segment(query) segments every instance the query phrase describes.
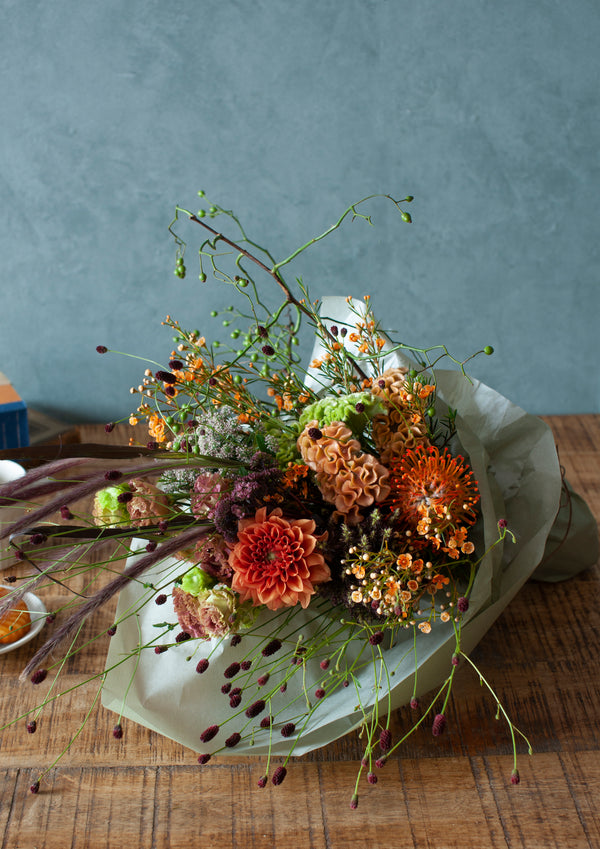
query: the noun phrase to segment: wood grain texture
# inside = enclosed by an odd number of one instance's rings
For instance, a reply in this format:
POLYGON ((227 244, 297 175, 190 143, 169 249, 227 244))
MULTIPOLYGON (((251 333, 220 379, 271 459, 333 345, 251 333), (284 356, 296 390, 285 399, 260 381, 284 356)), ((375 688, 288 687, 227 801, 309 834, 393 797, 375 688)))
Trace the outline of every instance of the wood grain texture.
MULTIPOLYGON (((265 765, 250 757, 214 758, 208 766, 198 767, 194 753, 129 721, 121 742, 111 736, 116 717, 99 706, 65 758, 48 775, 36 796, 28 788, 68 743, 96 690, 93 684, 74 690, 42 714, 36 735, 27 734, 24 719, 2 733, 0 749, 0 833, 5 849, 72 847, 166 847, 184 844, 259 849, 283 846, 298 849, 349 849, 367 846, 377 849, 452 849, 456 847, 595 849, 600 848, 600 671, 598 660, 600 645, 599 566, 564 584, 528 583, 473 653, 474 661, 493 684, 508 712, 533 742, 534 755, 520 755, 521 784, 511 786, 512 755, 506 724, 495 720, 495 708, 473 672, 460 668, 452 697, 447 734, 434 740, 428 727, 419 729, 380 771, 375 787, 362 780, 358 811, 350 811, 349 802, 363 748, 356 733, 290 763, 286 780, 280 787, 255 787, 265 765)), ((600 519, 600 416, 547 417, 556 436, 561 460, 570 481, 600 519)), ((37 688, 16 681, 32 647, 1 656, 0 724, 37 704, 37 688)), ((63 688, 80 683, 99 665, 109 638, 105 636, 67 665, 63 688)), ((408 730, 415 716, 406 708, 394 713, 393 734, 408 730)), ((96 613, 95 628, 110 626, 111 610, 96 613)), ((44 595, 50 609, 60 596, 60 587, 44 595)), ((99 439, 100 429, 88 428, 87 439, 99 439)))

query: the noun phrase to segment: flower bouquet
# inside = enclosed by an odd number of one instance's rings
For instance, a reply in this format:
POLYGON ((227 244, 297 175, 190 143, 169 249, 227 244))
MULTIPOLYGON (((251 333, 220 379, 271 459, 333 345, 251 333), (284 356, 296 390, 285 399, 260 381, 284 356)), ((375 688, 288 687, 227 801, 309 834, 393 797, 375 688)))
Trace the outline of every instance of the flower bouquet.
MULTIPOLYGON (((221 284, 230 286, 237 302, 219 313, 229 341, 213 341, 167 317, 175 342, 166 365, 155 364, 131 391, 140 399, 129 423, 147 425, 149 442, 131 446, 67 446, 60 458, 39 466, 44 451, 19 452, 34 468, 0 488, 5 558, 20 565, 17 586, 0 601, 0 618, 9 614, 25 595, 51 581, 78 588, 63 608, 49 614, 56 628, 23 672, 36 685, 54 679, 39 708, 20 718, 35 732, 38 710, 58 695, 57 681, 64 664, 98 636, 85 631, 88 617, 119 593, 106 666, 95 672, 104 705, 117 713, 114 736, 122 737, 124 716, 188 745, 205 765, 216 752, 261 755, 257 785, 283 782, 288 760, 362 726, 364 753, 350 807, 357 807, 360 776, 375 784, 379 769, 414 729, 428 722, 434 737, 444 733, 452 684, 459 665, 474 666, 469 653, 529 576, 557 581, 596 562, 597 530, 586 506, 563 480, 549 428, 467 374, 467 360, 457 360, 443 345, 424 347, 396 341, 380 321, 369 296, 312 300, 301 278, 289 287, 282 269, 349 219, 372 220, 362 210, 369 197, 350 206, 333 226, 280 262, 250 239, 235 215, 217 205, 194 213, 178 207, 170 229, 176 244, 175 275, 186 277, 186 245, 180 233, 181 218, 200 226, 205 236, 198 249, 199 278, 204 283, 209 269, 221 284), (408 703, 414 711, 414 725, 401 740, 391 737, 389 715, 408 703), (303 323, 317 338, 307 369, 297 349, 303 323), (283 300, 273 308, 256 279, 257 273, 277 285, 283 300), (219 216, 238 231, 233 238, 207 222, 219 216)), ((515 758, 511 781, 519 781, 516 761, 519 732, 487 681, 482 680, 507 723, 515 758)), ((410 224, 406 203, 387 195, 382 197, 410 224)))

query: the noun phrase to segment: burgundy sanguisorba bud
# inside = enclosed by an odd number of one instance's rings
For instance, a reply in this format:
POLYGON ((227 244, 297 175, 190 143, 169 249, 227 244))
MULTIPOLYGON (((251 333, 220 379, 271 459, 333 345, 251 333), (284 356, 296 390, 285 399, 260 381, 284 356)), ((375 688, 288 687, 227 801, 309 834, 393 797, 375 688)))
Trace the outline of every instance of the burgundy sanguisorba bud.
POLYGON ((161 605, 167 602, 167 597, 165 594, 161 594, 156 597, 155 602, 156 605, 161 605))
POLYGON ((205 743, 210 741, 216 736, 219 731, 219 725, 212 725, 204 730, 200 736, 200 740, 205 743))
POLYGON ((418 699, 416 697, 412 697, 410 701, 410 708, 414 710, 418 709, 420 704, 418 699))
POLYGON ((108 350, 106 346, 102 345, 97 345, 96 348, 97 353, 102 354, 106 353, 108 350))
POLYGON ((241 670, 246 671, 250 669, 252 665, 252 661, 248 660, 246 660, 241 662, 240 666, 241 670))
POLYGON ((62 518, 66 520, 70 520, 73 519, 73 515, 68 507, 68 506, 65 505, 60 508, 61 519, 62 518))
POLYGON ((31 734, 35 733, 37 728, 37 724, 35 720, 34 720, 27 722, 26 727, 28 733, 31 734))
POLYGON ((321 430, 316 427, 312 427, 307 431, 308 435, 311 439, 316 441, 321 439, 323 435, 321 430))
POLYGON ((460 597, 457 602, 457 607, 460 613, 464 613, 468 610, 469 606, 469 600, 465 597, 460 597))
POLYGON ((39 684, 43 682, 47 676, 48 673, 46 669, 37 669, 33 674, 30 679, 33 684, 39 684))
POLYGON ((354 794, 351 799, 350 803, 350 807, 352 810, 356 810, 358 806, 358 795, 354 794))
POLYGON ((384 640, 384 635, 382 631, 379 631, 374 633, 369 636, 369 643, 372 645, 378 645, 384 640))
POLYGON ((177 634, 177 635, 175 639, 176 643, 186 642, 187 641, 193 638, 191 636, 188 632, 182 631, 177 634))
POLYGON ((228 666, 224 673, 224 677, 228 679, 234 678, 240 670, 241 666, 239 662, 234 662, 228 666))
POLYGON ((386 728, 381 731, 380 736, 379 742, 380 748, 383 752, 387 752, 391 748, 392 742, 392 735, 390 730, 386 728))
POLYGON ((259 778, 257 782, 257 786, 260 788, 264 788, 266 785, 268 780, 266 775, 264 775, 259 778))
POLYGON ((376 767, 379 768, 383 768, 387 760, 387 756, 383 756, 380 758, 378 758, 375 762, 376 767))
POLYGON ((373 772, 369 772, 367 775, 367 782, 373 785, 377 783, 378 779, 377 774, 376 776, 373 772))
POLYGON ((156 379, 164 383, 169 384, 174 384, 177 382, 177 378, 169 372, 160 370, 155 373, 156 379))
POLYGON ((226 747, 231 748, 235 747, 239 743, 241 739, 241 733, 235 732, 226 739, 225 744, 226 747))
POLYGON ((281 735, 284 737, 290 737, 295 731, 295 724, 291 722, 285 724, 281 729, 281 735))
POLYGON ((271 655, 278 651, 281 648, 282 644, 279 639, 274 639, 267 644, 262 650, 262 655, 266 657, 271 655))
POLYGON ((117 625, 112 625, 114 626, 109 627, 106 632, 108 636, 112 637, 116 634, 117 630, 117 625))
POLYGON ((105 428, 104 428, 106 433, 110 433, 114 430, 115 426, 115 422, 109 422, 105 424, 105 428))
POLYGON ((272 783, 277 786, 281 784, 286 777, 287 771, 285 767, 280 766, 275 769, 272 778, 272 783))
POLYGON ((202 658, 198 663, 196 666, 196 672, 200 674, 203 674, 209 667, 209 662, 206 658, 202 658))
POLYGON ((232 693, 229 700, 230 707, 234 709, 238 707, 241 703, 242 699, 241 695, 238 693, 232 693))
POLYGON ((123 731, 122 727, 120 723, 119 723, 114 726, 112 734, 115 739, 122 739, 123 735, 123 731))
POLYGON ((511 775, 511 784, 516 785, 520 783, 520 777, 519 773, 517 769, 514 769, 511 775))
POLYGON ((118 470, 109 470, 104 474, 104 478, 108 481, 118 480, 122 477, 122 473, 118 470))
POLYGON ((234 634, 231 639, 230 645, 233 647, 237 646, 240 642, 241 642, 242 638, 239 634, 234 634))
POLYGON ((202 765, 208 763, 211 758, 211 754, 200 754, 198 757, 198 763, 202 765))
POLYGON ((39 791, 40 787, 40 783, 41 782, 37 781, 30 786, 30 792, 33 794, 37 794, 39 791))
POLYGON ((446 716, 442 713, 438 713, 434 718, 432 726, 432 732, 433 736, 440 736, 444 731, 446 727, 446 716))
POLYGON ((246 709, 245 713, 248 718, 253 718, 257 716, 265 709, 266 705, 265 700, 259 699, 252 704, 246 709))
POLYGON ((269 714, 269 716, 263 718, 260 723, 260 727, 263 728, 268 728, 271 726, 272 722, 272 718, 269 714))

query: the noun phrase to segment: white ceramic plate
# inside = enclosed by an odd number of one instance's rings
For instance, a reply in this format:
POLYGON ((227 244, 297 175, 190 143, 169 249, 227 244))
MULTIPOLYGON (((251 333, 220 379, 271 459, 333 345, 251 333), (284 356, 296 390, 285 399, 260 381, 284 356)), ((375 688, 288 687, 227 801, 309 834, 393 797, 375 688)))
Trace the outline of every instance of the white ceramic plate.
MULTIPOLYGON (((31 592, 27 592, 23 598, 28 608, 31 619, 31 627, 28 633, 18 640, 14 642, 6 644, 0 644, 0 655, 19 648, 30 641, 40 632, 46 622, 47 610, 42 600, 31 592)), ((11 589, 8 586, 4 589, 11 589)))

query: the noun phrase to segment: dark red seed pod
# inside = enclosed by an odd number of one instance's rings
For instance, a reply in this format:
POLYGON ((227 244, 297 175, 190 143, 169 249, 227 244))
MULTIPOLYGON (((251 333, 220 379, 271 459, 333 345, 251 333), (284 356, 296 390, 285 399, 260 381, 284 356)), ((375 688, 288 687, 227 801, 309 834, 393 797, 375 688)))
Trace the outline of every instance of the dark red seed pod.
POLYGON ((241 695, 242 693, 242 689, 239 687, 233 687, 235 688, 231 689, 231 695, 241 695))
POLYGON ((382 631, 379 631, 374 633, 369 636, 369 643, 372 645, 378 645, 384 640, 384 635, 382 631))
POLYGON ((387 752, 390 750, 392 743, 392 735, 390 730, 386 728, 381 731, 379 741, 380 748, 382 752, 387 752))
POLYGON ((50 624, 54 622, 56 618, 56 614, 55 613, 51 613, 46 616, 46 622, 50 624))
POLYGON ((114 430, 115 426, 115 422, 110 422, 106 424, 105 425, 105 431, 106 433, 110 433, 114 430))
POLYGON ((234 694, 230 696, 230 705, 233 709, 237 708, 241 704, 242 698, 240 694, 234 694))
POLYGON ((114 738, 117 739, 122 739, 123 735, 123 731, 122 727, 120 723, 119 723, 114 726, 112 733, 114 738))
POLYGON ((280 785, 286 777, 287 771, 285 767, 280 766, 275 769, 272 778, 272 783, 275 785, 280 785))
POLYGON ((117 631, 117 627, 118 626, 114 625, 107 629, 107 635, 111 637, 115 635, 117 631))
POLYGON ((260 727, 263 728, 268 728, 271 726, 272 722, 273 721, 271 716, 267 716, 262 719, 260 723, 260 727))
POLYGON ((282 644, 279 639, 274 639, 265 646, 262 651, 262 655, 266 657, 270 656, 276 652, 281 648, 282 644))
POLYGON ((252 664, 252 661, 248 660, 246 660, 241 662, 240 666, 243 671, 247 671, 251 668, 252 664))
POLYGON ((132 491, 126 491, 121 493, 117 497, 117 501, 122 504, 125 504, 132 500, 134 496, 132 491))
POLYGON ((330 660, 329 659, 325 659, 320 662, 320 668, 324 670, 328 669, 330 664, 330 660))
POLYGON ((446 718, 444 714, 440 713, 435 716, 433 721, 432 728, 432 732, 433 736, 440 736, 444 732, 446 725, 446 718))
POLYGON ((326 691, 322 688, 317 688, 314 694, 317 699, 321 699, 325 697, 326 693, 326 691))
POLYGON ((241 666, 239 662, 234 662, 228 666, 224 673, 224 678, 230 679, 236 676, 240 670, 241 666))
POLYGON ((149 541, 144 549, 149 553, 153 552, 157 547, 157 543, 154 541, 149 541))
POLYGON ((202 658, 198 663, 196 667, 196 669, 197 673, 201 674, 205 672, 209 667, 209 662, 206 658, 202 658))
POLYGON ((231 683, 224 683, 221 688, 221 692, 224 694, 228 694, 231 689, 231 683))
POLYGON ((383 757, 377 759, 375 762, 376 767, 378 768, 382 768, 385 764, 387 760, 387 756, 381 756, 383 757))
POLYGON ((414 697, 410 699, 410 708, 414 710, 418 709, 420 704, 418 699, 414 697))
POLYGON ((27 722, 26 727, 28 733, 31 734, 35 733, 37 728, 37 724, 35 720, 34 720, 27 722))
POLYGON ((266 704, 264 700, 261 699, 256 701, 252 704, 246 709, 245 713, 248 718, 253 718, 257 716, 265 710, 266 704))
POLYGON ((120 479, 122 477, 122 473, 117 470, 108 470, 104 475, 105 480, 112 481, 120 479))
POLYGON ((354 794, 351 799, 350 803, 350 807, 352 810, 356 810, 358 806, 358 795, 354 794))
POLYGON ((165 652, 169 649, 167 648, 169 647, 161 645, 159 646, 155 646, 154 649, 155 654, 160 654, 165 652))
POLYGON ((7 583, 15 583, 17 579, 17 577, 15 576, 9 576, 3 579, 7 583))
POLYGON ((451 661, 453 666, 458 666, 460 661, 459 655, 453 654, 452 659, 451 661))
POLYGON ((516 785, 520 783, 520 777, 519 773, 517 769, 514 769, 511 775, 511 784, 516 785))
POLYGON ((230 644, 233 647, 237 646, 240 642, 241 642, 242 638, 240 635, 236 634, 232 636, 230 644))
POLYGON ((156 379, 164 383, 169 384, 176 384, 177 380, 176 376, 170 373, 165 371, 160 370, 155 373, 156 379))
POLYGON ((212 725, 205 729, 200 736, 201 741, 206 743, 213 739, 219 731, 219 725, 212 725))
POLYGON ((373 785, 377 783, 378 782, 378 778, 376 774, 372 772, 367 773, 367 782, 373 785))
POLYGON ((289 722, 284 725, 281 729, 281 735, 286 738, 292 736, 295 731, 295 723, 289 722))
POLYGON ((225 744, 226 747, 231 748, 235 747, 239 743, 241 739, 241 733, 235 732, 226 739, 225 744))
POLYGON ((465 597, 460 597, 457 602, 457 607, 460 613, 464 613, 468 610, 469 606, 469 600, 465 597))
POLYGON ((30 786, 30 792, 33 794, 37 794, 39 791, 40 787, 40 783, 41 782, 37 781, 30 786))
POLYGON ((60 508, 61 519, 62 518, 66 520, 69 520, 73 519, 73 515, 70 510, 68 506, 64 505, 60 508))
POLYGON ((176 643, 181 643, 187 641, 191 639, 191 635, 185 631, 181 631, 183 632, 178 633, 175 639, 176 643))
POLYGON ((264 775, 259 778, 257 782, 257 786, 260 788, 264 788, 266 786, 267 782, 268 779, 266 775, 264 775))
POLYGON ((281 693, 285 693, 287 689, 287 682, 284 681, 280 687, 280 691, 281 693))
POLYGON ((106 353, 108 350, 106 346, 102 345, 97 345, 96 348, 97 353, 102 354, 106 353))
POLYGON ((161 605, 165 604, 167 600, 167 596, 165 594, 161 594, 157 596, 155 600, 155 604, 160 606, 161 605))
POLYGON ((265 686, 268 681, 270 676, 269 673, 265 673, 264 675, 260 676, 257 680, 258 687, 259 686, 265 686))
POLYGON ((198 758, 198 763, 202 765, 203 765, 209 762, 211 758, 211 754, 200 754, 198 758))
POLYGON ((33 674, 30 679, 33 684, 39 684, 43 682, 47 676, 48 673, 46 669, 37 669, 33 674))
POLYGON ((174 370, 180 370, 183 368, 183 364, 181 361, 173 359, 169 361, 169 367, 174 370))

